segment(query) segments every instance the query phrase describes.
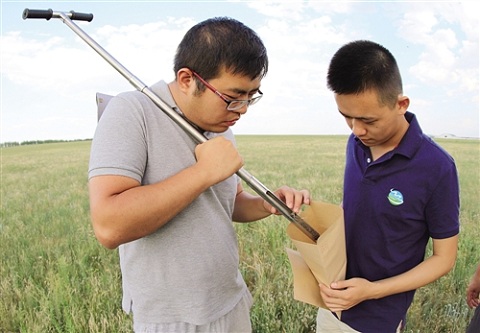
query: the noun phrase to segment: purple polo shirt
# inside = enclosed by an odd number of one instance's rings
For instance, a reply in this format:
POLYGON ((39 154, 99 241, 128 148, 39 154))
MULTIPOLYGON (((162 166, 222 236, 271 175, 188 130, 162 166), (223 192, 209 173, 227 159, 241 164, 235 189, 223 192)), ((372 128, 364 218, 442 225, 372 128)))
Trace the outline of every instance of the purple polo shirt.
MULTIPOLYGON (((344 211, 347 254, 347 278, 361 277, 371 281, 379 280, 400 274, 414 267, 424 260, 426 244, 430 238, 442 239, 451 237, 459 233, 459 189, 457 172, 454 160, 450 155, 423 133, 413 113, 407 112, 405 116, 410 125, 398 147, 373 162, 369 149, 351 134, 347 144, 343 202, 344 211)), ((350 309, 342 312, 341 319, 355 329, 365 333, 385 333, 394 332, 400 321, 404 318, 413 298, 415 290, 390 296, 381 299, 365 301, 350 309)))

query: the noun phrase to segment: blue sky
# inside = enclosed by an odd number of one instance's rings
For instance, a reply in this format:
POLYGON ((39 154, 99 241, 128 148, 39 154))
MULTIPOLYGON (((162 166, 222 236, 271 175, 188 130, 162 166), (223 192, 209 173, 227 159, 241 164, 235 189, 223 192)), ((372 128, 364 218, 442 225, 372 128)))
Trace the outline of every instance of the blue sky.
POLYGON ((135 75, 148 85, 162 79, 169 81, 174 79, 172 64, 176 47, 186 31, 197 22, 216 16, 228 16, 238 19, 255 30, 265 43, 270 59, 270 70, 262 83, 263 98, 233 128, 234 134, 348 134, 349 129, 338 112, 331 93, 326 87, 326 76, 329 60, 341 45, 356 39, 370 39, 387 47, 396 57, 403 77, 404 93, 411 98, 410 110, 417 115, 424 132, 434 135, 449 133, 459 136, 479 137, 479 20, 480 6, 474 2, 428 2, 256 1, 53 1, 2 1, 1 6, 1 125, 0 142, 55 139, 73 140, 93 137, 96 124, 95 92, 115 94, 134 88, 60 20, 22 20, 22 13, 25 8, 94 13, 94 21, 76 23, 135 75))

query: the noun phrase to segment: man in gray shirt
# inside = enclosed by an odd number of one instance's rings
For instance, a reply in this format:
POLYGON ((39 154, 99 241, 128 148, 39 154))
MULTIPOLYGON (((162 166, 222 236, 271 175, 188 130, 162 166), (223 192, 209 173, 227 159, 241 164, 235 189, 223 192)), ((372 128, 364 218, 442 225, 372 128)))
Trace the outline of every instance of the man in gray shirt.
MULTIPOLYGON (((260 197, 247 193, 235 173, 243 166, 243 160, 236 148, 231 128, 247 111, 248 107, 261 99, 260 84, 268 69, 268 59, 264 45, 255 32, 238 21, 228 18, 215 18, 201 22, 190 29, 179 44, 174 62, 175 80, 169 83, 161 81, 150 87, 156 94, 206 136, 209 140, 199 145, 166 115, 145 95, 137 91, 121 93, 110 101, 100 120, 93 140, 89 168, 89 183, 91 214, 95 234, 101 244, 110 249, 119 248, 123 288, 123 309, 133 314, 135 332, 251 332, 249 315, 252 299, 238 268, 239 260, 237 238, 231 222, 251 222, 279 212, 260 197)), ((298 191, 284 185, 274 193, 297 213, 303 204, 309 204, 310 196, 307 190, 298 191)))

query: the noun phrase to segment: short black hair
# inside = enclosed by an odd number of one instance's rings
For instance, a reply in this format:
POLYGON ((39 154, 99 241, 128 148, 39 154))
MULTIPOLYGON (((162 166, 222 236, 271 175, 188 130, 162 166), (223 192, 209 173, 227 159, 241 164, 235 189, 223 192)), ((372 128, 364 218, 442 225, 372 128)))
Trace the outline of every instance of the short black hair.
POLYGON ((381 45, 372 41, 364 40, 357 40, 344 45, 335 54, 331 60, 328 71, 327 78, 327 87, 337 94, 358 94, 370 90, 376 90, 381 102, 386 105, 392 105, 397 102, 398 95, 403 92, 401 75, 396 61, 391 52, 381 45))
POLYGON ((217 77, 223 68, 233 74, 240 74, 254 79, 258 77, 263 78, 266 74, 268 70, 268 58, 266 49, 262 41, 259 37, 253 30, 242 23, 234 19, 226 17, 216 17, 201 22, 192 27, 186 34, 178 46, 174 61, 174 68, 175 74, 182 68, 188 68, 196 72, 206 80, 217 77))

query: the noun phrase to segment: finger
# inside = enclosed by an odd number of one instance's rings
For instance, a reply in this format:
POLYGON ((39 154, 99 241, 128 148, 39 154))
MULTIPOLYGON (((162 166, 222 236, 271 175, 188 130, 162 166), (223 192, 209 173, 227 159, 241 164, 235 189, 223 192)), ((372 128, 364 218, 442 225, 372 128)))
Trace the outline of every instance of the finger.
POLYGON ((294 197, 293 190, 286 186, 283 186, 275 191, 275 195, 289 208, 292 209, 293 205, 294 197))
POLYGON ((307 190, 302 190, 303 194, 304 194, 304 198, 303 203, 307 205, 310 205, 311 201, 311 199, 310 192, 307 190))
POLYGON ((263 204, 266 211, 267 211, 272 214, 278 215, 280 214, 277 209, 268 202, 265 200, 264 199, 264 204, 263 204))
POLYGON ((293 208, 293 204, 295 199, 295 195, 294 191, 291 188, 285 187, 281 189, 281 196, 283 200, 287 207, 291 209, 293 208))
POLYGON ((336 290, 338 290, 345 289, 345 285, 344 287, 342 281, 335 281, 331 283, 330 288, 336 290))
POLYGON ((338 301, 340 299, 340 295, 339 292, 331 288, 324 284, 320 284, 320 288, 322 296, 326 296, 324 297, 327 298, 330 303, 338 301))
POLYGON ((296 213, 299 213, 300 209, 304 202, 304 193, 300 191, 298 191, 294 193, 294 201, 292 210, 296 213))
POLYGON ((302 205, 306 204, 310 204, 310 195, 309 191, 305 190, 300 190, 302 191, 295 191, 292 193, 293 197, 293 207, 291 208, 295 213, 299 213, 301 211, 302 205))

